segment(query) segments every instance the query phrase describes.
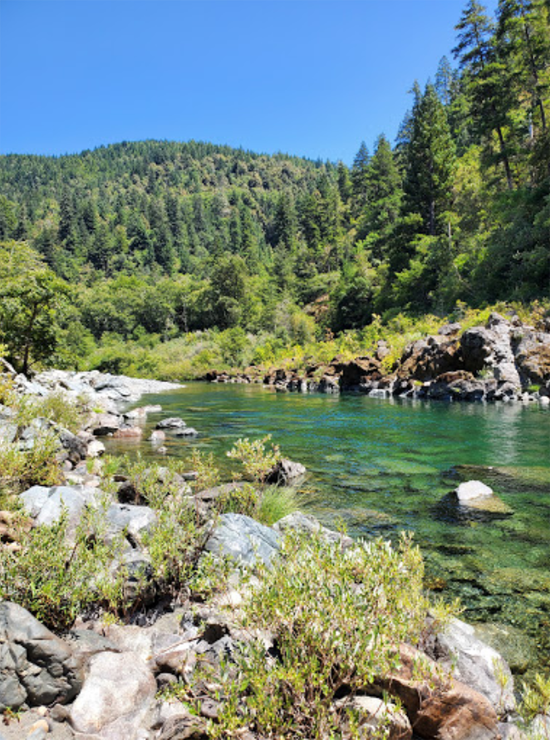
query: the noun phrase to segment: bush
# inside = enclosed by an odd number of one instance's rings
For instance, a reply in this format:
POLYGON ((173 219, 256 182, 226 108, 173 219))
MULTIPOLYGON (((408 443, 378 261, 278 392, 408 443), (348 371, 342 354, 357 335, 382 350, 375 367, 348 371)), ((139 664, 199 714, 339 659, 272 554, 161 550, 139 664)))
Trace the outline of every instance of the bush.
POLYGON ((85 510, 73 538, 68 536, 68 523, 66 512, 53 526, 40 526, 26 533, 22 528, 18 538, 21 548, 18 552, 0 548, 0 597, 17 603, 27 609, 38 619, 54 630, 67 630, 78 615, 91 605, 114 611, 124 608, 123 584, 124 580, 123 569, 115 577, 110 569, 111 564, 121 555, 123 543, 123 536, 112 538, 109 544, 105 544, 104 538, 107 528, 105 510, 102 506, 99 510, 85 510))
POLYGON ((342 552, 340 547, 326 543, 319 537, 306 539, 292 534, 284 544, 280 562, 272 570, 264 569, 260 576, 260 583, 245 606, 245 627, 269 630, 275 637, 277 658, 267 658, 262 641, 253 642, 236 657, 237 665, 222 682, 225 700, 218 725, 211 726, 212 737, 225 737, 247 725, 266 737, 330 737, 346 718, 346 710, 334 702, 343 694, 350 696, 367 687, 375 678, 387 675, 398 666, 398 644, 404 640, 413 642, 419 639, 427 615, 428 603, 422 591, 423 565, 418 548, 412 546, 410 538, 404 535, 396 549, 388 541, 360 542, 352 549, 342 552))

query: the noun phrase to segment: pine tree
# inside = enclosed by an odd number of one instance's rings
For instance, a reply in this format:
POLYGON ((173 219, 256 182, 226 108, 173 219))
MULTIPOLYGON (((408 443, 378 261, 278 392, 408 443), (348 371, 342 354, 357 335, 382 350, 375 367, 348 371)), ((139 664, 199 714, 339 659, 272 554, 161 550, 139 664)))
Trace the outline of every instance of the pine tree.
POLYGON ((402 187, 402 179, 389 142, 382 134, 377 140, 374 154, 370 162, 369 181, 370 200, 358 225, 358 239, 367 238, 372 255, 377 260, 385 259, 387 246, 392 232, 399 216, 403 192, 402 187))
POLYGON ((515 80, 521 92, 527 92, 530 99, 531 114, 537 117, 542 133, 545 133, 547 126, 547 114, 544 103, 548 104, 548 94, 550 87, 550 76, 548 72, 550 65, 550 26, 548 22, 548 14, 541 0, 499 0, 497 36, 500 52, 508 67, 513 67, 515 80))
POLYGON ((470 0, 455 29, 459 32, 458 43, 452 53, 458 58, 465 77, 465 88, 470 104, 470 109, 481 134, 489 145, 493 131, 497 135, 499 146, 499 158, 504 167, 507 185, 510 190, 514 188, 509 149, 505 136, 505 129, 510 123, 508 115, 512 106, 511 93, 512 87, 505 65, 498 59, 493 34, 494 28, 485 12, 484 7, 475 0, 470 0))
POLYGON ((351 171, 351 176, 353 199, 353 203, 352 210, 356 215, 360 213, 366 204, 368 197, 368 172, 370 157, 367 147, 363 140, 354 159, 351 171))
POLYGON ((411 138, 407 151, 407 167, 405 181, 406 211, 419 214, 423 223, 423 233, 433 236, 443 231, 442 216, 451 207, 452 195, 452 184, 456 161, 455 151, 445 111, 432 84, 428 84, 424 94, 413 108, 411 138))

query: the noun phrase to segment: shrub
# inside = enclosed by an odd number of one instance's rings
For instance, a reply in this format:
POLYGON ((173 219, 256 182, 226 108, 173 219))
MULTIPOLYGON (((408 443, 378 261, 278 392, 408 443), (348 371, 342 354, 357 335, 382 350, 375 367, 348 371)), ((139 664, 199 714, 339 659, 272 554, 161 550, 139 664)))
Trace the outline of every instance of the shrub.
POLYGON ((271 526, 284 517, 299 510, 304 500, 303 496, 299 495, 293 487, 267 486, 263 490, 256 509, 256 517, 259 521, 267 526, 271 526))
POLYGON ((61 483, 63 478, 56 456, 59 449, 59 443, 53 434, 39 434, 30 449, 26 450, 19 448, 16 443, 0 442, 0 489, 5 493, 13 493, 21 491, 35 484, 39 485, 50 486, 61 483))
POLYGON ((281 454, 278 446, 271 444, 271 449, 266 448, 267 443, 271 441, 271 435, 268 435, 263 438, 250 442, 248 438, 239 439, 231 450, 227 452, 227 457, 239 460, 242 464, 246 475, 252 480, 260 483, 264 481, 268 473, 281 458, 281 454))
POLYGON ((396 668, 398 661, 398 645, 402 640, 417 641, 425 623, 428 605, 422 590, 423 567, 419 551, 404 534, 396 549, 387 541, 360 542, 352 549, 342 552, 339 546, 330 545, 318 537, 305 539, 293 534, 285 541, 279 565, 261 572, 260 583, 245 606, 245 627, 269 630, 275 637, 277 658, 267 658, 262 641, 251 642, 236 659, 237 663, 227 675, 222 671, 222 692, 226 699, 217 724, 211 727, 212 737, 225 737, 247 725, 266 737, 329 737, 346 718, 346 710, 334 702, 343 693, 350 696, 396 668))
POLYGON ((123 536, 112 538, 107 545, 104 540, 107 527, 104 506, 96 510, 85 510, 73 538, 68 537, 68 522, 66 511, 56 524, 38 527, 26 533, 22 529, 18 537, 21 549, 16 552, 0 548, 0 597, 17 603, 27 609, 38 619, 52 629, 64 630, 70 627, 76 617, 92 604, 115 612, 124 606, 123 586, 124 578, 123 569, 115 577, 109 568, 122 552, 123 536))

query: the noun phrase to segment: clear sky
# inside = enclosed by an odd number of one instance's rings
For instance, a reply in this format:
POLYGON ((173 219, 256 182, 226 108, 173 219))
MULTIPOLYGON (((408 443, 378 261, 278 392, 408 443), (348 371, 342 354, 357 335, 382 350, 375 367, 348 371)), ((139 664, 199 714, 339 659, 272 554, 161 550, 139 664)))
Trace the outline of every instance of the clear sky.
MULTIPOLYGON (((370 148, 382 131, 393 141, 410 100, 408 93, 415 78, 423 85, 435 74, 440 58, 451 51, 455 41, 454 27, 467 0, 200 0, 39 0, 0 0, 0 153, 60 154, 78 152, 104 144, 141 139, 202 140, 268 153, 281 152, 350 163, 363 139, 370 148)), ((492 11, 497 0, 487 3, 492 11)))

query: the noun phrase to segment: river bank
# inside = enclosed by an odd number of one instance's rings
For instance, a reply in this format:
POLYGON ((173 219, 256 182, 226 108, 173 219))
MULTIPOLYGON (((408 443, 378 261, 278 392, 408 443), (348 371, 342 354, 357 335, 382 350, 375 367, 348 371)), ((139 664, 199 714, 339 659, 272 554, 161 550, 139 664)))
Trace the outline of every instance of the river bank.
POLYGON ((484 326, 476 326, 463 331, 459 322, 440 327, 439 332, 409 344, 399 357, 394 357, 385 341, 379 341, 372 354, 349 360, 337 356, 329 363, 313 363, 301 370, 290 362, 286 366, 267 370, 251 367, 239 373, 209 371, 203 379, 212 382, 260 382, 282 391, 337 393, 343 391, 363 393, 375 397, 396 397, 453 401, 513 401, 536 402, 550 407, 550 335, 545 324, 538 328, 525 324, 516 316, 507 318, 493 312, 484 326))
MULTIPOLYGON (((208 702, 203 690, 189 681, 199 655, 216 666, 224 654, 238 654, 249 637, 244 636, 240 612, 251 591, 239 573, 243 565, 262 568, 257 556, 270 562, 281 546, 282 524, 271 529, 238 513, 219 514, 220 490, 191 487, 185 476, 154 465, 130 481, 100 471, 101 464, 92 473, 87 460, 91 443, 117 431, 105 431, 104 411, 96 407, 76 437, 94 436, 77 462, 74 449, 60 464, 65 467, 66 487, 43 487, 20 494, 34 528, 57 525, 64 505, 69 507, 69 519, 77 527, 86 510, 97 508, 101 490, 106 493, 108 531, 124 538, 124 588, 136 610, 126 607, 126 619, 114 624, 98 615, 82 614, 62 643, 15 606, 3 602, 2 624, 6 641, 16 640, 21 662, 1 688, 23 697, 22 704, 53 705, 41 710, 52 737, 106 738, 148 738, 214 737, 223 708, 218 700, 208 702), (147 534, 162 532, 154 523, 161 521, 166 532, 167 500, 184 506, 170 512, 181 514, 191 506, 192 522, 200 511, 200 527, 193 532, 200 551, 238 555, 240 569, 233 565, 205 602, 203 594, 190 595, 186 589, 175 596, 173 589, 155 573, 147 534), (189 713, 189 699, 155 698, 156 687, 184 683, 200 717, 189 713), (43 644, 52 648, 36 669, 27 639, 39 634, 43 644), (146 478, 163 501, 151 506, 146 478), (20 678, 28 673, 37 677, 29 696, 27 681, 20 678), (133 486, 134 503, 128 503, 128 491, 133 486), (64 668, 50 671, 48 661, 64 668), (118 699, 114 706, 109 694, 116 692, 118 699)), ((391 736, 410 737, 411 726, 423 737, 491 737, 513 730, 514 707, 509 674, 506 670, 506 701, 493 662, 501 660, 465 626, 454 622, 447 632, 428 631, 432 636, 414 660, 422 659, 428 678, 413 677, 410 673, 412 644, 400 650, 400 669, 392 674, 386 689, 406 702, 404 715, 381 703, 376 693, 366 685, 355 687, 332 707, 344 721, 348 708, 358 713, 363 729, 383 713, 389 723, 391 736), (455 662, 455 681, 449 689, 432 671, 429 655, 445 666, 455 662), (425 682, 441 684, 441 692, 426 691, 425 682), (443 717, 440 701, 455 707, 443 717), (476 653, 478 666, 472 666, 470 654, 476 653)), ((149 411, 147 405, 138 413, 117 414, 127 428, 137 427, 149 411)), ((21 728, 31 720, 38 722, 36 709, 25 714, 22 725, 11 724, 6 730, 6 738, 21 737, 21 728)), ((127 381, 94 378, 97 393, 113 386, 119 388, 127 381)), ((303 528, 303 520, 294 518, 286 528, 303 528)), ((343 737, 353 737, 345 722, 340 728, 343 737)), ((339 550, 343 541, 338 535, 329 535, 339 550)), ((247 728, 248 738, 261 737, 253 728, 247 728)), ((157 405, 148 413, 167 416, 157 405)), ((59 373, 52 389, 67 380, 59 373)), ((69 532, 68 553, 76 545, 69 532)), ((308 527, 320 527, 310 518, 308 527)), ((380 564, 380 552, 371 566, 380 564)), ((17 702, 8 705, 17 711, 17 702)))

